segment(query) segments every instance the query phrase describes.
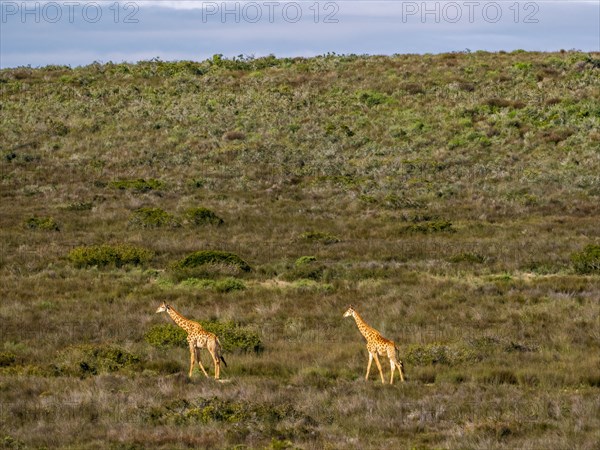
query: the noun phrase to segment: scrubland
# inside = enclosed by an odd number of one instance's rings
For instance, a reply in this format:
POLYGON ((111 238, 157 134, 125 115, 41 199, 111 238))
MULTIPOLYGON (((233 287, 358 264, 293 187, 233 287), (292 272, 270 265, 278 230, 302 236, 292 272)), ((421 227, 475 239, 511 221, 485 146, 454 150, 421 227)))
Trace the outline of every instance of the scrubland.
MULTIPOLYGON (((199 62, 146 61, 135 64, 97 64, 76 68, 57 66, 0 70, 0 222, 1 226, 0 285, 0 444, 5 448, 124 449, 243 448, 321 448, 594 449, 600 440, 600 55, 569 51, 538 53, 518 51, 384 56, 328 55, 312 58, 220 58, 199 62), (189 356, 180 332, 166 315, 153 314, 162 300, 221 336, 228 366, 222 368, 222 382, 187 373, 189 356), (366 383, 367 350, 354 322, 341 316, 349 304, 400 349, 408 381, 382 386, 374 366, 366 383)), ((390 366, 382 359, 386 380, 390 366)))

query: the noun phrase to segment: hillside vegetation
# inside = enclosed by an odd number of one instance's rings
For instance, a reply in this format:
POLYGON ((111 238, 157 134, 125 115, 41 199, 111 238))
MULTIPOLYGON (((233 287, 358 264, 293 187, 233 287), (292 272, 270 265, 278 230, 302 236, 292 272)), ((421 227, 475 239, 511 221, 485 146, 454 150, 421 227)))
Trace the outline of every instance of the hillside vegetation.
MULTIPOLYGON (((0 259, 0 445, 9 448, 131 449, 235 448, 461 448, 599 448, 600 429, 600 55, 575 52, 538 53, 516 52, 390 56, 325 55, 313 58, 214 58, 201 62, 165 62, 9 69, 0 71, 0 230, 2 243, 0 259), (166 315, 153 314, 163 300, 221 336, 228 366, 222 368, 223 383, 188 373, 189 356, 181 333, 166 315), (375 366, 366 384, 367 348, 354 322, 341 316, 350 303, 370 325, 398 344, 408 382, 381 386, 375 366)), ((382 358, 386 380, 390 365, 382 358)), ((204 351, 204 366, 213 369, 204 351)))

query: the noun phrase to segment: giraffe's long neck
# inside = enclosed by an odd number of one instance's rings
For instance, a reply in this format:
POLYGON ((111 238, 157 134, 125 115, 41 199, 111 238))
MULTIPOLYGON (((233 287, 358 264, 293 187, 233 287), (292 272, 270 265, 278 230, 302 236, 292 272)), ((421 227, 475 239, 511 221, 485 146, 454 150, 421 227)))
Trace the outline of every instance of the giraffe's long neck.
POLYGON ((374 330, 360 317, 360 315, 355 311, 354 310, 353 317, 354 318, 358 328, 362 335, 363 335, 367 340, 370 333, 368 333, 374 330))
POLYGON ((167 310, 168 313, 173 320, 174 320, 176 324, 187 332, 189 332, 191 328, 191 321, 187 319, 173 308, 174 307, 169 306, 167 310))

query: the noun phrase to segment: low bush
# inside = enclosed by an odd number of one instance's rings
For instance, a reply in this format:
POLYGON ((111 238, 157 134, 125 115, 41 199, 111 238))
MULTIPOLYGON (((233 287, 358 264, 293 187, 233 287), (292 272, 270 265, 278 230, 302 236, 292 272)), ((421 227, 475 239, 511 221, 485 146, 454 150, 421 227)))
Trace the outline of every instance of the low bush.
POLYGON ((160 208, 143 207, 134 211, 129 221, 130 226, 140 228, 177 227, 181 225, 178 219, 160 208))
POLYGON ((214 290, 223 293, 240 290, 245 290, 246 288, 245 284, 240 280, 235 278, 227 278, 215 281, 214 290))
POLYGON ((11 365, 15 363, 16 361, 16 356, 14 353, 8 352, 4 352, 0 353, 0 367, 6 367, 11 365))
POLYGON ((59 231, 59 226, 55 220, 51 217, 39 217, 35 216, 31 217, 25 221, 25 226, 29 229, 33 230, 52 231, 59 231))
MULTIPOLYGON (((251 352, 260 352, 263 348, 261 339, 257 333, 239 326, 232 322, 206 321, 198 321, 204 329, 217 335, 224 351, 230 352, 234 351, 251 352)), ((146 333, 144 337, 146 342, 156 348, 165 348, 178 347, 187 348, 187 333, 182 329, 172 324, 153 325, 146 333)))
POLYGON ((224 223, 223 219, 217 216, 214 212, 209 209, 202 207, 198 207, 196 208, 190 208, 186 210, 185 215, 186 219, 190 224, 199 226, 204 225, 220 225, 224 223))
POLYGON ((226 266, 234 268, 244 272, 250 272, 252 269, 248 263, 234 253, 212 250, 202 250, 190 254, 184 258, 171 265, 171 269, 192 269, 205 266, 226 266))
POLYGON ((309 280, 318 281, 322 279, 325 267, 320 264, 313 263, 311 264, 295 265, 295 266, 281 275, 281 278, 286 281, 303 280, 309 280))
POLYGON ((141 179, 129 180, 119 180, 108 183, 111 187, 122 190, 130 190, 138 192, 147 192, 153 190, 159 190, 164 188, 165 186, 164 182, 154 179, 148 179, 150 180, 141 179))
POLYGON ((83 344, 70 347, 64 350, 59 356, 59 366, 62 372, 70 375, 87 376, 115 372, 127 368, 135 368, 141 361, 140 357, 118 346, 105 344, 83 344))
POLYGON ((184 280, 180 283, 183 286, 204 289, 211 289, 217 292, 224 293, 233 291, 246 289, 246 285, 240 280, 232 277, 218 280, 208 279, 189 278, 184 280))
POLYGON ((360 91, 357 93, 357 97, 361 103, 365 104, 366 106, 371 107, 378 105, 387 103, 390 101, 390 97, 384 93, 368 90, 370 91, 360 91))
POLYGON ((576 272, 580 274, 585 274, 600 273, 600 245, 589 244, 580 252, 576 252, 571 255, 571 261, 576 272))
POLYGON ((442 220, 434 221, 418 223, 413 224, 405 227, 404 231, 412 233, 419 233, 426 234, 442 232, 450 232, 452 233, 456 231, 453 227, 452 223, 448 221, 442 220))
POLYGON ((127 265, 143 265, 151 261, 154 256, 154 252, 146 248, 125 244, 112 245, 104 244, 103 245, 85 246, 74 248, 68 255, 69 260, 78 268, 97 266, 100 267, 110 266, 121 267, 127 265))
POLYGON ((340 242, 339 238, 331 234, 323 232, 313 231, 309 231, 302 233, 299 237, 300 240, 319 243, 326 245, 328 245, 340 242))
POLYGON ((476 353, 462 348, 456 348, 441 344, 424 344, 422 345, 413 345, 408 348, 405 359, 408 364, 421 366, 442 364, 447 365, 454 365, 460 363, 477 359, 476 353))
POLYGON ((233 400, 214 397, 215 398, 200 398, 192 401, 181 399, 170 401, 160 406, 154 406, 145 410, 144 419, 148 423, 165 425, 172 424, 180 425, 205 424, 213 422, 253 424, 254 429, 270 424, 276 424, 285 420, 287 426, 294 422, 301 422, 304 427, 317 425, 309 417, 296 410, 289 404, 258 403, 241 400, 233 400))
POLYGON ((295 261, 295 266, 299 267, 305 265, 315 262, 318 259, 314 256, 302 256, 295 261))
POLYGON ((233 322, 205 321, 200 321, 201 325, 208 331, 212 332, 218 336, 224 350, 228 352, 237 351, 259 353, 263 348, 262 342, 259 335, 255 332, 239 326, 233 322))
POLYGON ((145 333, 144 338, 147 343, 154 347, 159 348, 187 347, 187 333, 181 328, 171 324, 162 324, 160 325, 154 325, 145 333))

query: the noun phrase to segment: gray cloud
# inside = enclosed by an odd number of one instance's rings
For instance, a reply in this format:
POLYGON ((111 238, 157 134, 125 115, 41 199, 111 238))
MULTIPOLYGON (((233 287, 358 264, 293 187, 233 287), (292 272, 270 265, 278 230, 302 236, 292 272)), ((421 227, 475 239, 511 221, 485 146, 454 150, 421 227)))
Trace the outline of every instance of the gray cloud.
MULTIPOLYGON (((512 50, 517 48, 545 51, 576 48, 586 51, 600 51, 599 7, 597 2, 535 2, 538 10, 526 9, 526 2, 518 2, 518 18, 512 2, 497 1, 502 16, 494 23, 496 6, 488 6, 487 17, 482 15, 485 5, 493 2, 480 1, 470 24, 468 6, 465 2, 429 2, 426 16, 410 8, 421 8, 421 2, 336 2, 339 8, 335 10, 325 2, 318 2, 319 14, 315 24, 314 2, 298 2, 303 18, 295 23, 291 22, 297 6, 289 7, 287 21, 283 14, 284 2, 278 2, 273 22, 269 22, 269 12, 263 2, 255 2, 261 9, 262 17, 257 23, 251 23, 244 19, 256 17, 257 8, 242 10, 249 2, 239 2, 237 12, 222 17, 218 9, 221 2, 214 2, 211 16, 201 9, 186 7, 180 2, 163 2, 162 7, 151 6, 146 2, 135 2, 139 9, 124 10, 125 2, 121 2, 117 21, 111 6, 114 2, 97 2, 102 11, 102 18, 94 23, 83 16, 83 6, 89 2, 82 1, 71 22, 65 9, 59 22, 52 23, 40 12, 40 21, 36 24, 34 14, 24 17, 19 13, 7 15, 6 4, 18 5, 22 2, 2 2, 3 14, 0 47, 0 66, 63 64, 75 65, 88 64, 94 61, 134 61, 159 57, 165 60, 187 59, 200 60, 217 53, 232 56, 242 54, 259 56, 271 53, 281 56, 310 56, 333 51, 339 53, 431 53, 465 50, 512 50), (325 15, 333 12, 337 23, 324 23, 325 15), (538 22, 526 23, 527 13, 531 15, 538 22), (128 14, 138 22, 125 23, 128 14), (460 20, 454 22, 460 9, 460 20)), ((93 19, 92 8, 87 12, 93 19)), ((54 11, 47 9, 46 17, 54 11)))

